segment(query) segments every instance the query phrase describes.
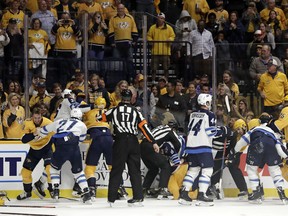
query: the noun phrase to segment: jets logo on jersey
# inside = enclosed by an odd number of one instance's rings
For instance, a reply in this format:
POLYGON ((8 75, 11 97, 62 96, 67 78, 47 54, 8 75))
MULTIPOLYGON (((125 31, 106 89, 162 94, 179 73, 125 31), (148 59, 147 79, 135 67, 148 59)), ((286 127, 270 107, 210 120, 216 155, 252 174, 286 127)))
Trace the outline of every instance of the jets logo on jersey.
POLYGON ((69 32, 63 32, 62 35, 61 35, 64 40, 69 40, 72 36, 73 35, 69 32))
POLYGON ((129 25, 129 23, 127 22, 120 22, 118 25, 120 29, 128 29, 129 25))

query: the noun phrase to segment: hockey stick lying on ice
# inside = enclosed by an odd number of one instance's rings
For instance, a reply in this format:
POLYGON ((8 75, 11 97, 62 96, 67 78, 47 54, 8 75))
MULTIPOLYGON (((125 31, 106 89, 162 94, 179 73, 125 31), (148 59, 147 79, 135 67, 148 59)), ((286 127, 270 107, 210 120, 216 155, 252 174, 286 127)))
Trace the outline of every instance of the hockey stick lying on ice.
POLYGON ((34 205, 15 205, 11 204, 13 205, 0 205, 0 207, 11 207, 14 208, 12 207, 27 208, 57 208, 54 206, 48 206, 34 205))
POLYGON ((36 216, 56 216, 58 215, 46 214, 40 214, 26 213, 11 212, 0 212, 0 215, 21 215, 36 216))

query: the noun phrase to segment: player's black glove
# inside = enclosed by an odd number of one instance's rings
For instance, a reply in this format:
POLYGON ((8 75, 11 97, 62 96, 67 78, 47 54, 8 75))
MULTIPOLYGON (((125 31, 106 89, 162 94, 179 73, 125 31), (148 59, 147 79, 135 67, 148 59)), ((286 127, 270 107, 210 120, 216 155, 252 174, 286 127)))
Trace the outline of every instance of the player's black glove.
POLYGON ((231 167, 235 165, 239 161, 240 157, 240 155, 243 153, 239 152, 235 153, 233 151, 229 151, 231 152, 227 155, 227 161, 226 159, 225 164, 228 166, 226 167, 231 167))
POLYGON ((233 136, 233 132, 232 131, 229 127, 225 126, 221 126, 220 128, 222 131, 222 137, 229 137, 233 136))

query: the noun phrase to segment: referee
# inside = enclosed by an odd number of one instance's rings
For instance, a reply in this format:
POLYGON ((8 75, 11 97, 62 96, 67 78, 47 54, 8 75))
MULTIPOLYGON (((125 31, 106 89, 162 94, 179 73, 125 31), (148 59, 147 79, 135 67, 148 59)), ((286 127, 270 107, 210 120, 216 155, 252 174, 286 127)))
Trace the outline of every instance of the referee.
POLYGON ((168 184, 171 173, 171 169, 170 164, 166 156, 171 156, 172 152, 179 152, 181 147, 181 143, 175 131, 177 130, 178 126, 176 122, 171 121, 166 125, 161 125, 153 129, 151 132, 158 146, 160 147, 162 154, 155 153, 152 148, 148 140, 144 138, 141 144, 141 158, 145 165, 149 169, 144 179, 143 186, 145 193, 149 193, 149 189, 158 173, 160 177, 159 182, 159 191, 157 199, 167 198, 172 195, 168 192, 168 184), (172 146, 168 147, 163 145, 170 143, 172 146))
POLYGON ((136 108, 132 106, 130 101, 133 93, 128 89, 121 91, 122 100, 117 107, 111 109, 102 115, 102 121, 112 122, 115 136, 115 141, 113 145, 112 160, 112 169, 110 173, 108 192, 108 202, 111 207, 117 198, 117 192, 122 180, 122 174, 127 162, 133 194, 133 198, 127 201, 129 206, 137 205, 142 206, 143 199, 142 182, 140 167, 140 146, 137 138, 138 128, 139 128, 146 138, 153 146, 155 152, 159 152, 159 148, 155 141, 153 136, 148 127, 147 122, 142 115, 136 108))

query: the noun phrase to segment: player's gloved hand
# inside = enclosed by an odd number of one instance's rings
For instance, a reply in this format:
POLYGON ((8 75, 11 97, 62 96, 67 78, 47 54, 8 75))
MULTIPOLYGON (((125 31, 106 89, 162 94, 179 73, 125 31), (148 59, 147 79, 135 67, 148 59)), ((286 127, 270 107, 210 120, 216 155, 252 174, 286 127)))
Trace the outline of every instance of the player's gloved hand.
POLYGON ((226 126, 221 126, 220 128, 222 131, 222 137, 229 137, 233 135, 233 134, 230 128, 226 126))
POLYGON ((241 152, 233 153, 235 152, 230 151, 230 152, 227 157, 227 161, 226 159, 225 164, 228 166, 226 167, 231 167, 235 165, 239 159, 241 154, 241 152))

